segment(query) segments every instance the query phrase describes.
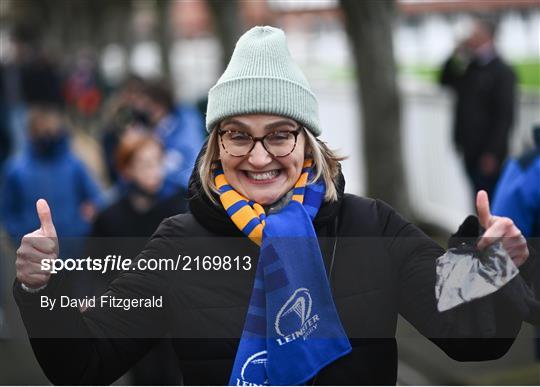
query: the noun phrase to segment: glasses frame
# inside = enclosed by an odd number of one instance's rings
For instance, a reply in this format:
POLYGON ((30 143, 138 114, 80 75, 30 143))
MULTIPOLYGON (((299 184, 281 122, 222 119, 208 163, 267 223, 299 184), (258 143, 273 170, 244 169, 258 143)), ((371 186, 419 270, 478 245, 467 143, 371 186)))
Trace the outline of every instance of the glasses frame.
POLYGON ((256 143, 260 141, 263 147, 272 157, 276 158, 280 158, 285 157, 293 153, 295 149, 297 144, 297 140, 298 136, 305 127, 300 125, 297 129, 290 131, 286 131, 280 130, 271 132, 261 137, 255 137, 246 132, 238 130, 227 130, 219 128, 218 131, 218 136, 219 134, 221 144, 225 152, 231 156, 236 157, 244 157, 248 155, 255 147, 256 143), (292 149, 288 154, 278 156, 272 153, 266 146, 264 141, 267 137, 276 133, 286 133, 294 135, 294 144, 292 149), (224 144, 223 140, 223 136, 228 133, 241 133, 246 135, 250 137, 252 141, 252 145, 250 149, 245 154, 241 155, 235 155, 229 152, 224 144))

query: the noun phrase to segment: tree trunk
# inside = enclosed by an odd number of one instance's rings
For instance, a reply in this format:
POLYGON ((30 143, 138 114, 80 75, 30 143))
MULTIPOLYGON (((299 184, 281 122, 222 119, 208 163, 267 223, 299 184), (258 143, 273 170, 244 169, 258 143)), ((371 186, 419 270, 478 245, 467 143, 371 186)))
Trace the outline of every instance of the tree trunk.
POLYGON ((234 50, 236 42, 241 35, 243 30, 243 22, 240 16, 240 12, 237 0, 230 0, 226 1, 220 0, 206 0, 214 21, 217 35, 222 47, 222 68, 225 69, 234 50))
POLYGON ((384 200, 402 212, 409 213, 406 183, 405 182, 401 144, 400 119, 400 103, 396 80, 396 69, 393 52, 392 30, 394 19, 394 0, 340 0, 344 13, 346 29, 352 46, 357 72, 357 85, 361 102, 361 110, 364 138, 364 152, 367 165, 367 192, 369 196, 384 200))
POLYGON ((158 19, 157 26, 157 38, 160 48, 161 63, 163 78, 168 81, 172 80, 172 75, 171 71, 170 58, 171 47, 170 18, 169 14, 170 6, 170 2, 167 0, 159 0, 157 3, 157 15, 158 19))

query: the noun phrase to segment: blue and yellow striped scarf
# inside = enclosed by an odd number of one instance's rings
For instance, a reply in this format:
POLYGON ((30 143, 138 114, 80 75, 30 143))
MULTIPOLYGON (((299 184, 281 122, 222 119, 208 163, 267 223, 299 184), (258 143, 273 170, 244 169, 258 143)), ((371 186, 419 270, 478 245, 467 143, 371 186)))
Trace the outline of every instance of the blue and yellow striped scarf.
POLYGON ((299 179, 294 188, 291 201, 279 211, 267 216, 262 206, 237 193, 228 183, 221 169, 214 170, 215 182, 219 190, 221 203, 236 226, 255 243, 261 246, 252 293, 242 335, 230 379, 229 385, 288 385, 303 384, 313 377, 324 367, 338 358, 350 352, 351 348, 334 305, 316 234, 312 223, 324 198, 325 186, 322 181, 309 184, 313 161, 306 159, 299 179))
MULTIPOLYGON (((214 171, 215 183, 220 193, 219 197, 222 204, 227 213, 235 225, 247 236, 255 243, 260 246, 262 242, 263 229, 265 225, 266 215, 263 207, 259 204, 246 198, 234 190, 228 183, 222 169, 217 169, 214 171)), ((313 159, 305 159, 300 177, 295 185, 292 198, 291 199, 303 205, 306 187, 313 162, 313 159)), ((319 210, 317 206, 315 213, 319 210)))

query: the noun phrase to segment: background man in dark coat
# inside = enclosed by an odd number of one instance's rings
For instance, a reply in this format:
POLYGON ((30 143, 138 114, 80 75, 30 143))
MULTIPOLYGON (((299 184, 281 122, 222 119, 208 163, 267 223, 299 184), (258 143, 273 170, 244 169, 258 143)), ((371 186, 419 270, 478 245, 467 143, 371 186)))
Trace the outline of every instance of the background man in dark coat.
POLYGON ((494 45, 495 24, 488 20, 477 19, 469 37, 457 47, 452 55, 444 64, 440 78, 441 84, 452 88, 456 93, 456 101, 453 138, 457 149, 464 157, 466 171, 475 192, 484 189, 491 195, 499 176, 502 164, 508 153, 508 139, 514 116, 515 88, 515 76, 513 71, 497 54, 494 45))

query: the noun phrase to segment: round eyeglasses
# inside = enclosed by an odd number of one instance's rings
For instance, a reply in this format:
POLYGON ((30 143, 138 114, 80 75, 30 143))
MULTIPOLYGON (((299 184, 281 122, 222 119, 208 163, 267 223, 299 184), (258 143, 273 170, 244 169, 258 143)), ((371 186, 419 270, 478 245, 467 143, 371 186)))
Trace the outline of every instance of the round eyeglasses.
POLYGON ((247 133, 242 131, 220 129, 218 133, 224 150, 231 156, 240 157, 245 156, 251 152, 255 146, 256 142, 260 141, 267 152, 274 157, 283 157, 287 156, 293 152, 296 146, 297 138, 303 128, 301 125, 298 129, 290 131, 277 131, 269 133, 261 137, 254 137, 247 133))

